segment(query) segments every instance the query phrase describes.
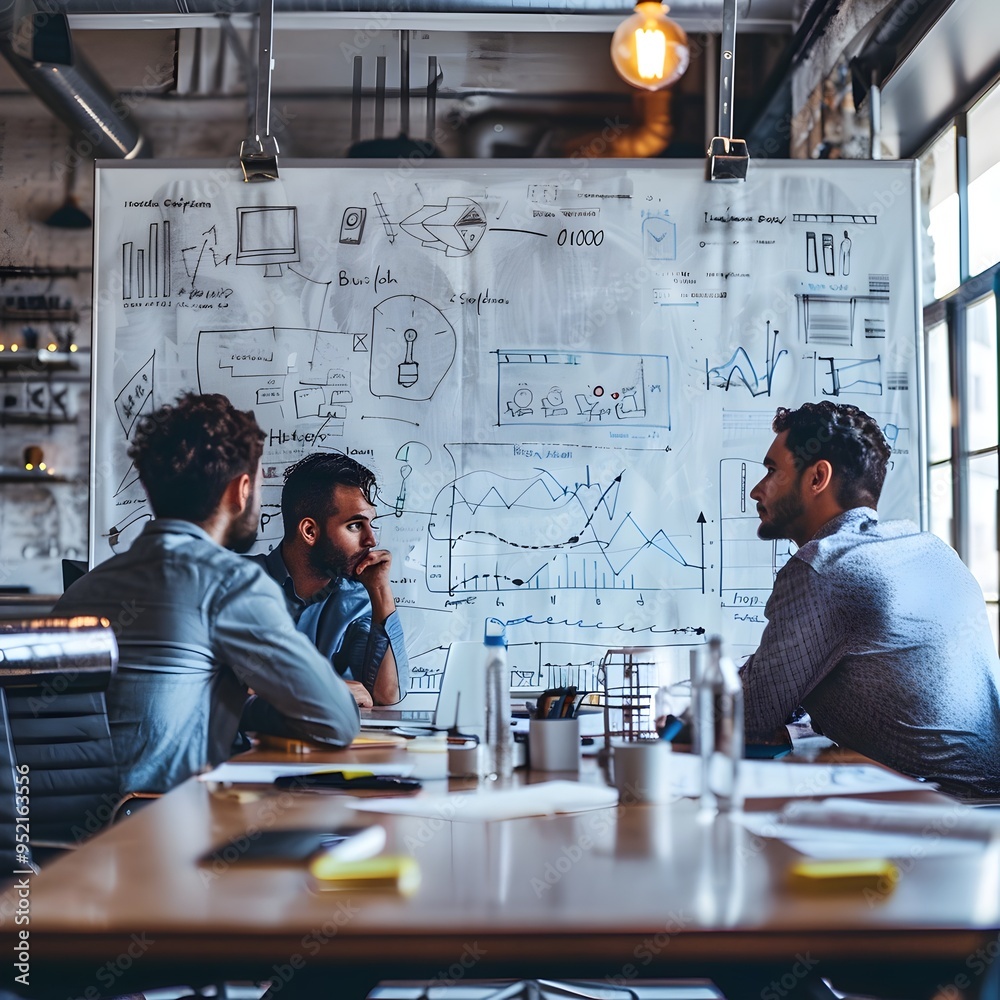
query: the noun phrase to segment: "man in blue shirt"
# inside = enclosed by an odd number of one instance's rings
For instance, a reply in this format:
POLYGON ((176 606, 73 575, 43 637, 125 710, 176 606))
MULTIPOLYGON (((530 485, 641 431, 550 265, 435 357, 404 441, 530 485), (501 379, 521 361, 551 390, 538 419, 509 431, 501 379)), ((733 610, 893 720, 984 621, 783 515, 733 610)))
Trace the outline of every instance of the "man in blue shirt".
POLYGON ((309 637, 341 676, 350 676, 348 684, 361 707, 397 703, 407 691, 408 665, 402 629, 390 583, 391 553, 378 547, 374 524, 376 483, 374 473, 350 457, 337 453, 313 453, 287 469, 281 498, 284 538, 269 554, 252 556, 283 589, 288 608, 300 631, 309 637))
POLYGON ((359 731, 359 712, 346 686, 289 619, 280 590, 257 565, 240 556, 255 542, 259 520, 262 477, 260 464, 264 435, 251 412, 236 410, 225 396, 188 394, 139 420, 129 451, 156 516, 126 552, 115 555, 75 582, 55 605, 56 615, 100 615, 114 621, 121 661, 107 694, 111 734, 122 777, 122 791, 166 791, 192 775, 229 757, 242 715, 244 728, 312 739, 338 746, 347 745, 359 731))
POLYGON ((768 621, 758 649, 742 668, 746 739, 766 739, 800 705, 810 713, 813 727, 838 743, 905 773, 932 781, 963 798, 1000 796, 1000 669, 981 590, 972 575, 949 545, 908 521, 880 521, 876 510, 891 452, 877 422, 855 407, 825 401, 777 411, 773 426, 777 436, 764 458, 765 476, 751 491, 760 519, 758 534, 763 539, 791 539, 799 548, 778 573, 765 612, 768 621))

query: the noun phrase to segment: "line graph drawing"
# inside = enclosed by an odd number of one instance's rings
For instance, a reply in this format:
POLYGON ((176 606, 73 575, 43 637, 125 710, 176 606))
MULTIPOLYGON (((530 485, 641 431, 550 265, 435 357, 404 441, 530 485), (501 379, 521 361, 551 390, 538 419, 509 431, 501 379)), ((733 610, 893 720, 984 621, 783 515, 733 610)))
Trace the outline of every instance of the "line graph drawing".
POLYGON ((873 358, 840 358, 816 355, 815 372, 815 390, 825 396, 838 397, 845 393, 881 396, 883 392, 882 359, 880 355, 873 358))
POLYGON ((763 473, 761 462, 728 457, 720 461, 720 590, 723 606, 746 609, 757 608, 763 609, 772 588, 775 575, 794 551, 794 544, 786 540, 764 541, 757 537, 758 516, 755 503, 750 497, 750 492, 763 473))
MULTIPOLYGON (((701 590, 702 559, 693 536, 670 535, 657 524, 649 524, 648 488, 621 466, 615 474, 594 477, 588 464, 576 476, 535 466, 523 477, 504 476, 491 469, 484 450, 476 451, 483 466, 456 477, 436 494, 428 524, 427 585, 430 590, 453 593, 541 590, 701 590)), ((449 454, 463 446, 446 446, 449 454)))
POLYGON ((587 427, 622 424, 671 428, 669 358, 665 356, 583 351, 500 349, 495 352, 497 359, 497 420, 499 425, 530 424, 587 427))
POLYGON ((710 390, 713 386, 727 391, 734 386, 742 386, 754 397, 771 394, 775 371, 781 358, 789 353, 786 349, 778 350, 777 343, 779 329, 772 330, 770 319, 766 324, 765 359, 760 375, 745 348, 740 345, 725 363, 710 368, 706 358, 706 389, 710 390))

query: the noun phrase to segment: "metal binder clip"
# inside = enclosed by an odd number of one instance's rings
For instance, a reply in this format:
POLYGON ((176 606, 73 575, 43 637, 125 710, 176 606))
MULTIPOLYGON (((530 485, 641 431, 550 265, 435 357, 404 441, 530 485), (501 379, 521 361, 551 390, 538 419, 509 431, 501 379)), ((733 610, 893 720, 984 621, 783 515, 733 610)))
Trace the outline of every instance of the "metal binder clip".
POLYGON ((713 138, 707 151, 708 159, 708 179, 715 181, 729 181, 746 180, 750 158, 745 140, 720 136, 713 138))
POLYGON ((263 139, 258 136, 244 140, 241 144, 239 156, 245 182, 276 180, 278 176, 277 156, 279 151, 277 141, 273 136, 265 135, 263 139))
POLYGON ((719 96, 718 100, 719 134, 712 139, 707 150, 706 173, 707 179, 713 181, 731 181, 746 180, 749 163, 749 154, 746 141, 732 138, 737 0, 724 0, 719 77, 719 96))
POLYGON ((277 156, 279 151, 277 141, 269 132, 269 118, 273 39, 273 22, 274 0, 260 0, 260 14, 256 96, 254 112, 254 131, 240 146, 240 160, 245 182, 278 180, 277 156))

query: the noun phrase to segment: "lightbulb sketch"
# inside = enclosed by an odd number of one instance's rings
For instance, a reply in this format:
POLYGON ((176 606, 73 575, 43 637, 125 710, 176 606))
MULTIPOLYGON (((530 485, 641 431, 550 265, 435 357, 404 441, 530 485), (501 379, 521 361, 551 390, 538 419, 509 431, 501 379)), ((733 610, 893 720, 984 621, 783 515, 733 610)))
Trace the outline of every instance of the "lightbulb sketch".
POLYGON ((402 516, 405 508, 406 492, 406 482, 412 471, 412 467, 405 463, 401 468, 400 472, 401 478, 399 490, 394 509, 394 513, 397 518, 402 516))
POLYGON ((456 334, 451 324, 435 306, 426 300, 414 295, 398 295, 385 300, 374 307, 373 316, 370 374, 370 389, 373 395, 416 400, 429 400, 455 361, 457 343, 456 334), (416 360, 416 348, 419 343, 420 362, 416 360))
POLYGON ((404 360, 398 365, 398 381, 400 386, 408 388, 417 383, 419 375, 419 365, 413 360, 414 346, 418 335, 416 330, 409 328, 402 333, 406 344, 404 360))

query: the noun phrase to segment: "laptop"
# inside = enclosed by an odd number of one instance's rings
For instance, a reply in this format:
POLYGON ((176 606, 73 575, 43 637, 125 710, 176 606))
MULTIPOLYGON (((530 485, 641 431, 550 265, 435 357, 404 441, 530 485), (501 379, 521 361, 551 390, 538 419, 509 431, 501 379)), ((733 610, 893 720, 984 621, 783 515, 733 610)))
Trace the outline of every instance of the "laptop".
POLYGON ((432 709, 405 708, 406 698, 396 706, 361 709, 361 729, 401 727, 434 730, 446 730, 454 726, 462 732, 485 733, 485 651, 482 642, 460 641, 450 644, 446 656, 436 707, 432 709))

